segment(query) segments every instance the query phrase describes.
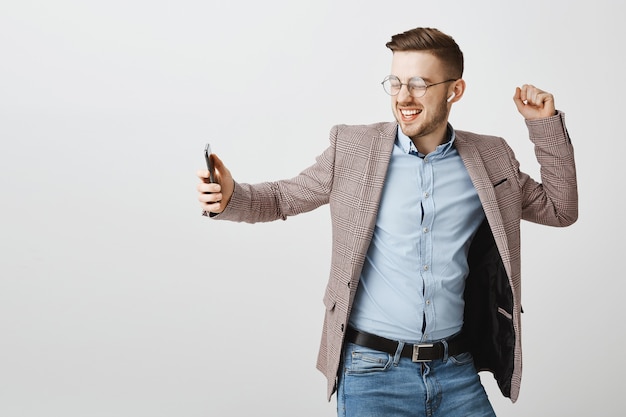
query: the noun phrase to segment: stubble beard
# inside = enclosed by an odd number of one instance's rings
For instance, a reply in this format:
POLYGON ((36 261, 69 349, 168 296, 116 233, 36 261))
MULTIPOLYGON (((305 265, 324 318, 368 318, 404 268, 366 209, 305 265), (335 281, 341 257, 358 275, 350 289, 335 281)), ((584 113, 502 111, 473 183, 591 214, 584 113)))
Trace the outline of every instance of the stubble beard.
POLYGON ((401 127, 403 133, 415 141, 415 140, 433 133, 443 124, 447 124, 448 111, 446 102, 442 102, 432 113, 432 120, 425 120, 417 124, 406 125, 402 122, 401 115, 398 110, 394 111, 394 116, 401 127))

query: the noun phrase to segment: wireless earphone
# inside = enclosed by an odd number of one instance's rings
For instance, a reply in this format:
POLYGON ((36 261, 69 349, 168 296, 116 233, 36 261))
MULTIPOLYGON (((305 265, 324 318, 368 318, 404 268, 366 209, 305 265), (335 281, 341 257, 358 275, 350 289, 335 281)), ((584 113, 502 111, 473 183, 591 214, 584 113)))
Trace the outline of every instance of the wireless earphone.
POLYGON ((456 94, 455 95, 454 91, 450 97, 448 97, 447 102, 449 102, 454 98, 456 94))

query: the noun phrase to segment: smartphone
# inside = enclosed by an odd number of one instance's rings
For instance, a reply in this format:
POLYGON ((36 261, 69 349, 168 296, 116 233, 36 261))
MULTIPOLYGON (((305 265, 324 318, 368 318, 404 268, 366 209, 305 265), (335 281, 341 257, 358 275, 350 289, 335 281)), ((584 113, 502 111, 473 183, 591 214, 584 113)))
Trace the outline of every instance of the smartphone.
POLYGON ((209 171, 209 182, 214 184, 215 180, 215 174, 213 165, 210 158, 211 152, 211 148, 210 143, 207 143, 204 150, 205 157, 207 168, 209 171))

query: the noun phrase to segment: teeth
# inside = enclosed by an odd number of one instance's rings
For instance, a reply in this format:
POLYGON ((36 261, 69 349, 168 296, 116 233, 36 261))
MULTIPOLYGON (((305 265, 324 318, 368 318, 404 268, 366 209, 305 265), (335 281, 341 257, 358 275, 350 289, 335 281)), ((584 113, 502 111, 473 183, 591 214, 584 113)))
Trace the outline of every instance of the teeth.
POLYGON ((421 113, 421 110, 401 110, 401 113, 405 116, 410 116, 421 113))

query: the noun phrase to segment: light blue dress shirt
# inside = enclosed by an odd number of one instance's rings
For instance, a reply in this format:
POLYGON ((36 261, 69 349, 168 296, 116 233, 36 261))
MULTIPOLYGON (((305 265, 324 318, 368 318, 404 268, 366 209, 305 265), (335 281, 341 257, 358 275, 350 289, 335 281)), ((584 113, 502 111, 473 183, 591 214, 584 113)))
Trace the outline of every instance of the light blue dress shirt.
POLYGON ((461 331, 463 321, 465 280, 468 274, 467 255, 472 238, 485 217, 479 198, 460 156, 454 146, 455 132, 449 124, 448 129, 450 140, 427 155, 420 154, 411 140, 399 128, 391 157, 373 236, 365 261, 349 322, 354 328, 391 339, 414 343, 442 339, 461 331))

